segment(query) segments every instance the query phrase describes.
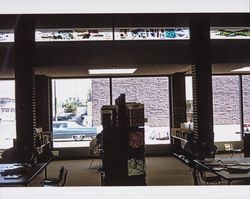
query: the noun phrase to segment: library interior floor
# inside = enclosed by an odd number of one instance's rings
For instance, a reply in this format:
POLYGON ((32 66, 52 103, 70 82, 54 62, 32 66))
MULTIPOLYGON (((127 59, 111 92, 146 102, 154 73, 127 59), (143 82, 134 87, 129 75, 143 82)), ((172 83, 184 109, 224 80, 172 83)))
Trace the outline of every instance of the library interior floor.
MULTIPOLYGON (((189 167, 174 157, 146 157, 146 162, 147 184, 149 186, 192 186, 193 182, 192 173, 189 167)), ((51 162, 48 167, 48 177, 56 177, 58 172, 59 168, 63 165, 68 168, 68 176, 66 186, 101 186, 100 173, 94 167, 90 169, 89 167, 92 159, 82 159, 80 160, 60 160, 51 162)), ((40 181, 44 178, 44 173, 41 173, 29 186, 35 187, 40 185, 40 181)), ((231 184, 234 185, 249 185, 250 182, 242 181, 236 181, 231 184)), ((228 156, 225 154, 222 156, 228 156)))

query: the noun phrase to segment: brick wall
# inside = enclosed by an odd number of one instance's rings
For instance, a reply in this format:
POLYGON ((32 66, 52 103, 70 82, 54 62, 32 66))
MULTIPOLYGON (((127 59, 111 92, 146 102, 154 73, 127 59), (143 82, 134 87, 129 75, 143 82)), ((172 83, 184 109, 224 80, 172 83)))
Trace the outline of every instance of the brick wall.
POLYGON ((240 98, 239 77, 237 76, 213 76, 213 107, 214 121, 214 125, 240 124, 240 98))
MULTIPOLYGON (((113 96, 113 100, 118 97, 122 93, 126 93, 126 102, 139 102, 145 104, 145 117, 148 118, 149 124, 151 126, 155 126, 159 127, 164 126, 169 126, 169 92, 168 77, 146 77, 144 78, 113 78, 112 81, 113 96)), ((100 124, 100 112, 101 106, 105 104, 109 104, 109 91, 108 80, 100 79, 92 79, 92 89, 93 109, 93 113, 94 125, 100 124)))
POLYGON ((102 106, 104 105, 108 105, 110 104, 109 79, 105 79, 104 78, 100 79, 92 79, 92 86, 91 84, 92 90, 92 104, 93 122, 93 126, 97 126, 101 124, 101 118, 100 111, 102 106))
POLYGON ((42 128, 44 132, 45 131, 51 131, 51 119, 52 121, 51 114, 51 89, 50 91, 51 84, 50 86, 51 83, 49 78, 43 75, 35 75, 35 92, 36 98, 35 96, 36 102, 36 127, 38 128, 42 128))
POLYGON ((250 75, 244 75, 242 79, 243 89, 243 100, 244 116, 244 123, 250 123, 250 75))
MULTIPOLYGON (((168 79, 164 77, 155 77, 151 78, 147 77, 148 78, 113 78, 113 99, 117 98, 120 93, 126 93, 126 101, 133 101, 140 102, 145 104, 145 114, 148 119, 151 126, 169 126, 169 109, 168 86, 168 79)), ((238 76, 213 76, 213 103, 214 125, 240 124, 239 87, 239 80, 238 76)), ((94 125, 100 125, 100 110, 102 105, 109 104, 109 79, 92 79, 93 117, 94 125)), ((243 89, 245 122, 250 123, 250 97, 250 76, 243 76, 243 89)))
POLYGON ((213 116, 212 93, 212 86, 211 67, 209 64, 203 63, 204 64, 200 64, 192 66, 192 74, 193 80, 192 78, 193 88, 193 115, 194 131, 194 135, 193 133, 194 138, 198 140, 199 143, 207 143, 205 144, 210 145, 212 144, 214 140, 213 129, 213 116))

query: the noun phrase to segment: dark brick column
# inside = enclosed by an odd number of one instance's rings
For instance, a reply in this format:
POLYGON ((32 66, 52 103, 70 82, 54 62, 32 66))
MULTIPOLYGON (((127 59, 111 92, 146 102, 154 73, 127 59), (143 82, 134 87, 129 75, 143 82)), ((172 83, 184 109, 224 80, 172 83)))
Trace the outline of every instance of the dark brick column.
POLYGON ((52 100, 51 83, 51 79, 48 77, 44 75, 35 75, 35 83, 36 107, 36 124, 37 128, 42 128, 44 132, 45 131, 52 131, 52 122, 51 124, 52 118, 52 100))
POLYGON ((171 83, 171 103, 171 128, 180 128, 180 123, 186 122, 186 105, 185 86, 185 74, 183 73, 176 73, 172 75, 171 75, 170 79, 171 83))
POLYGON ((17 136, 16 145, 20 161, 28 161, 31 157, 34 145, 34 128, 36 127, 35 118, 34 82, 34 78, 33 67, 35 64, 35 60, 34 35, 35 31, 34 24, 34 16, 26 15, 19 15, 16 20, 15 35, 15 87, 16 109, 16 124, 17 136))
POLYGON ((193 64, 192 68, 193 88, 193 108, 194 116, 193 114, 194 130, 194 137, 200 146, 202 146, 202 150, 212 150, 214 144, 213 121, 213 114, 212 91, 212 68, 210 52, 210 26, 209 21, 205 18, 198 18, 194 16, 191 22, 190 32, 193 64))

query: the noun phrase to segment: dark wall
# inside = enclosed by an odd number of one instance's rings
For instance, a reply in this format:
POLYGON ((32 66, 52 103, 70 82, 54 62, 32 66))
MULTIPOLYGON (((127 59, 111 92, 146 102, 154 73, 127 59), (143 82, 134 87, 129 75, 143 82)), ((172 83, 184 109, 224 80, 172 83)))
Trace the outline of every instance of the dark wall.
POLYGON ((171 123, 171 128, 180 128, 180 123, 186 122, 187 119, 186 114, 186 104, 185 85, 185 74, 183 73, 176 73, 172 75, 171 75, 170 79, 171 83, 171 95, 170 93, 171 99, 171 118, 172 116, 171 123))

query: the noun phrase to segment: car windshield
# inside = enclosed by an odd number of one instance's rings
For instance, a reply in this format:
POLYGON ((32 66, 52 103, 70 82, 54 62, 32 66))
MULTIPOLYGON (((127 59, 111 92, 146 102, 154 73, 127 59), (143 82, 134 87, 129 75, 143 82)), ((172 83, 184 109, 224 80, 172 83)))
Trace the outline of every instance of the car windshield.
POLYGON ((53 128, 67 128, 67 124, 65 123, 53 123, 53 128))
POLYGON ((59 122, 58 123, 56 122, 53 123, 53 128, 82 128, 84 127, 80 125, 75 122, 61 122, 63 123, 59 122))

